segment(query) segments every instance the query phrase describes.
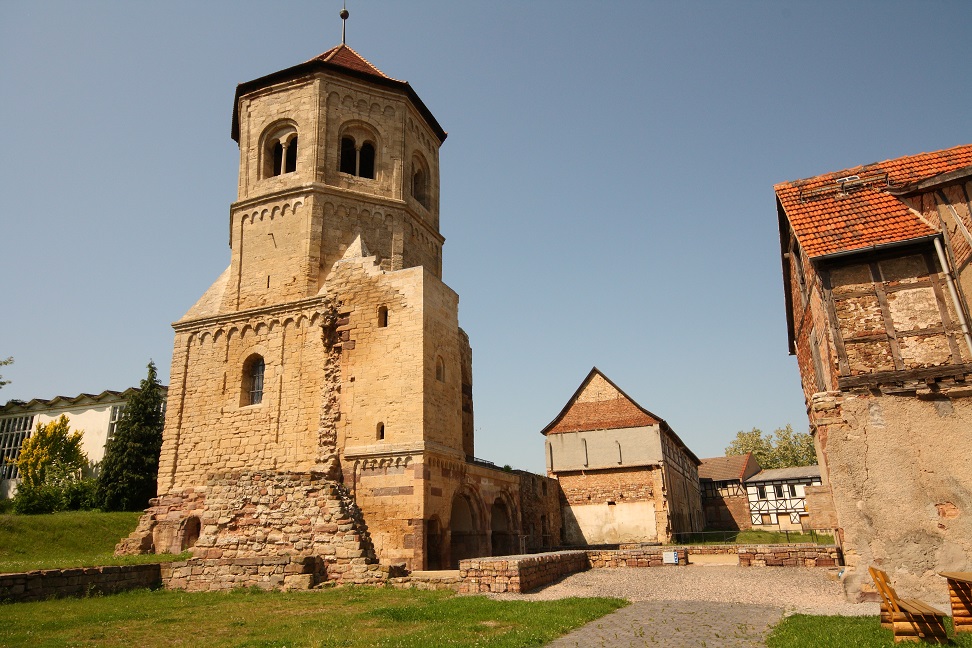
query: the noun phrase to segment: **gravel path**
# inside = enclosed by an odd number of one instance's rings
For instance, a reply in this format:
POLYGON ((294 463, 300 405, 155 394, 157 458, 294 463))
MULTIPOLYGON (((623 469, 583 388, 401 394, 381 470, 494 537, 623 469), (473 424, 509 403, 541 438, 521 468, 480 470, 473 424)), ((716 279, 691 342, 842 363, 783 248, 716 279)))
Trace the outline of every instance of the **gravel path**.
POLYGON ((853 604, 846 601, 840 583, 832 578, 828 570, 819 568, 712 566, 690 564, 682 567, 594 569, 574 574, 532 593, 524 594, 494 594, 495 598, 529 600, 550 600, 573 596, 586 597, 605 596, 623 598, 633 601, 701 601, 769 606, 782 609, 786 613, 800 613, 830 615, 876 615, 880 612, 878 603, 853 604))
POLYGON ((826 615, 879 615, 878 603, 853 604, 846 601, 840 584, 828 570, 816 568, 758 567, 688 565, 676 568, 639 568, 595 569, 575 574, 535 592, 527 594, 495 594, 494 598, 514 600, 549 600, 574 596, 581 597, 607 596, 629 599, 633 604, 597 620, 549 644, 549 648, 652 646, 658 648, 681 648, 716 645, 722 648, 749 648, 765 645, 765 638, 784 615, 799 613, 826 615))

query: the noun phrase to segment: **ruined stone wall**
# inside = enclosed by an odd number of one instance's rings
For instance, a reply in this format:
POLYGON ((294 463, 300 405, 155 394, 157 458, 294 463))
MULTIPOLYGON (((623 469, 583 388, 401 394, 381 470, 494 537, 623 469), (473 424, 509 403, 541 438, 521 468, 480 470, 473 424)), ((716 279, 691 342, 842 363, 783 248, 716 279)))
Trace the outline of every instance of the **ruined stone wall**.
POLYGON ((939 594, 942 580, 934 574, 942 570, 967 570, 972 550, 972 447, 969 438, 972 422, 972 388, 955 382, 948 397, 944 389, 935 395, 928 388, 916 395, 894 395, 821 393, 814 397, 811 414, 820 455, 825 458, 848 571, 845 587, 852 598, 871 586, 866 567, 876 564, 891 574, 900 593, 906 596, 939 594))
POLYGON ((460 357, 461 396, 462 444, 465 455, 468 460, 475 456, 474 429, 473 376, 472 369, 472 351, 468 335, 461 327, 458 332, 460 357))
POLYGON ((522 527, 525 544, 525 551, 530 552, 547 550, 560 545, 562 520, 560 500, 560 485, 556 479, 523 471, 514 471, 519 477, 519 498, 522 509, 522 527))
POLYGON ((711 494, 707 494, 703 487, 702 503, 705 520, 705 530, 744 530, 752 528, 748 497, 743 487, 737 482, 714 482, 711 494))
POLYGON ((159 493, 201 484, 216 471, 248 470, 309 470, 317 468, 324 459, 320 445, 324 369, 329 361, 323 338, 332 306, 323 298, 297 304, 289 309, 266 309, 204 320, 177 329, 165 428, 160 462, 159 493), (256 354, 265 360, 263 398, 259 404, 249 404, 245 362, 256 354))
POLYGON ((665 492, 662 469, 656 466, 651 467, 560 473, 557 476, 563 496, 562 505, 564 532, 564 540, 567 545, 612 544, 623 542, 642 542, 665 541, 668 536, 668 510, 664 496, 665 492))

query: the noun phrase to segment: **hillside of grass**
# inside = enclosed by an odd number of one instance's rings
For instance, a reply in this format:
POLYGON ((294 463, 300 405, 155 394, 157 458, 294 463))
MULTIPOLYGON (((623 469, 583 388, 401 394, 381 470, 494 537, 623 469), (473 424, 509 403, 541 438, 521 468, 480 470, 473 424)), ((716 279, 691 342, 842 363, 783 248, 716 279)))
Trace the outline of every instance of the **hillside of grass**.
POLYGON ((24 515, 8 514, 0 515, 0 573, 19 572, 41 569, 144 563, 171 560, 176 557, 153 555, 115 557, 113 553, 116 543, 135 529, 141 512, 113 512, 109 513, 84 511, 80 512, 65 512, 42 515, 24 515))

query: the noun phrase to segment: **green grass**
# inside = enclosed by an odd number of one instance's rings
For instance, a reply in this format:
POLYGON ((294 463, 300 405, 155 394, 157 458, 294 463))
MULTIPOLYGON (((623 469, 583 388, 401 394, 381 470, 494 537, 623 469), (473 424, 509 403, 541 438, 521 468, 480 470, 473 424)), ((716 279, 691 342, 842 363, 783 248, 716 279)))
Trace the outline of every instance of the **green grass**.
POLYGON ((43 515, 0 515, 0 572, 19 572, 40 569, 106 565, 134 564, 172 560, 178 556, 168 555, 113 556, 115 544, 135 529, 140 513, 120 512, 66 512, 43 515))
POLYGON ((709 532, 697 534, 688 534, 680 535, 677 539, 677 544, 772 544, 795 543, 814 543, 824 545, 834 544, 833 535, 790 532, 786 533, 761 530, 745 530, 743 531, 709 532))
POLYGON ((390 646, 403 647, 442 646, 479 646, 502 647, 539 646, 577 627, 628 604, 620 599, 566 599, 555 601, 499 601, 477 596, 457 596, 452 593, 363 587, 350 587, 290 593, 244 590, 225 593, 139 590, 110 596, 0 605, 0 645, 39 648, 47 646, 227 646, 256 648, 313 646, 318 647, 390 646))
MULTIPOLYGON (((890 648, 895 646, 892 630, 881 628, 877 616, 853 617, 794 615, 783 620, 772 632, 767 641, 768 648, 890 648)), ((972 647, 972 633, 963 633, 960 638, 952 639, 948 645, 972 647)), ((946 626, 950 636, 954 636, 950 619, 946 618, 946 626)), ((910 645, 928 645, 926 644, 906 644, 910 645)))

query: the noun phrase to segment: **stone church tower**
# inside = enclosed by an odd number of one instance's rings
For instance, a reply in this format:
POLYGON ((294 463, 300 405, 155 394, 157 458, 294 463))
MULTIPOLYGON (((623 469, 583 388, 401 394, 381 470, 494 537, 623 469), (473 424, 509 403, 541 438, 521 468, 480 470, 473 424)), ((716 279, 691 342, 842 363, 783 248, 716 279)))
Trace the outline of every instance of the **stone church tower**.
POLYGON ((473 464, 471 345, 458 324, 458 296, 441 279, 443 237, 439 231, 439 149, 447 134, 408 83, 388 77, 344 43, 304 63, 237 86, 231 132, 240 149, 238 198, 229 211, 230 266, 174 326, 176 332, 159 477, 159 497, 118 551, 179 551, 186 548, 224 572, 231 561, 259 557, 311 557, 326 564, 327 577, 379 561, 415 569, 445 566, 463 556, 517 548, 520 531, 518 476, 473 464), (448 531, 461 518, 462 528, 448 531))

